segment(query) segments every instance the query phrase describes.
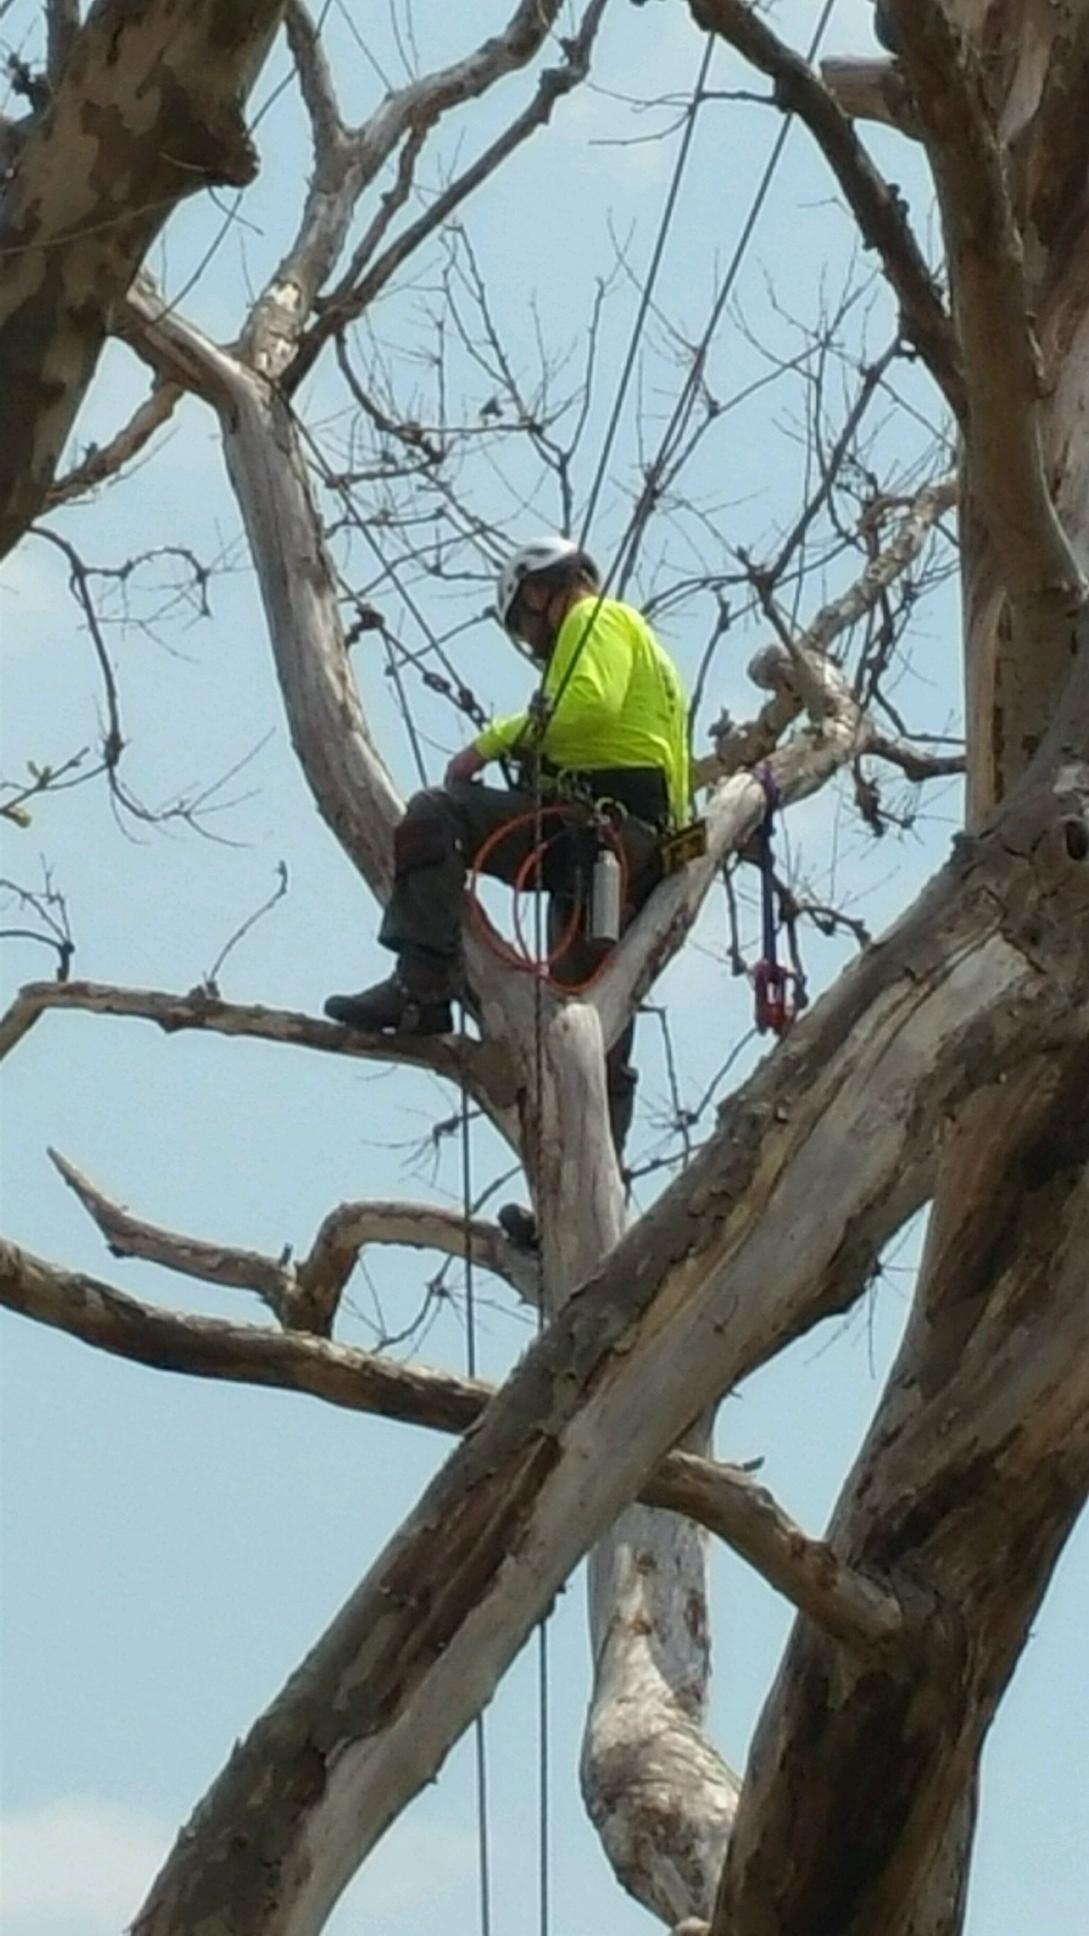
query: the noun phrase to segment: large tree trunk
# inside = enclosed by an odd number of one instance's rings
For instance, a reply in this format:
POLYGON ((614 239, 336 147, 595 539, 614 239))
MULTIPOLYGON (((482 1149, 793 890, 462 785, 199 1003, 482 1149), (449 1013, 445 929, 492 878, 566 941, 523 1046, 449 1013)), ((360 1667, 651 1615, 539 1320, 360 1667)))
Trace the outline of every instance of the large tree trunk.
POLYGON ((166 0, 98 0, 69 54, 50 104, 30 129, 0 204, 0 364, 5 376, 4 435, 0 443, 0 558, 10 550, 40 509, 118 309, 155 236, 179 201, 208 186, 246 184, 256 172, 256 156, 243 119, 244 106, 283 14, 283 0, 191 0, 183 8, 166 0))
MULTIPOLYGON (((1089 1378, 1085 1377, 1085 1294, 1089 1248, 1089 1067, 1083 1054, 1062 1050, 960 1108, 943 1160, 912 1322, 862 1456, 838 1504, 830 1537, 839 1553, 883 1571, 906 1565, 931 1615, 928 1647, 903 1675, 866 1673, 800 1622, 760 1726, 715 1916, 714 1936, 795 1936, 822 1927, 844 1936, 954 1936, 962 1925, 980 1753, 986 1732, 1089 1484, 1089 1378)), ((1049 370, 1027 422, 1064 531, 1082 562, 1089 553, 1089 441, 1086 437, 1089 280, 1084 266, 1088 9, 969 0, 958 14, 986 49, 990 104, 1010 161, 1012 197, 1025 239, 1025 284, 1049 370)), ((929 118, 953 284, 972 388, 961 487, 970 826, 979 827, 1022 777, 1056 722, 1083 631, 1043 598, 1024 599, 1015 506, 994 489, 1007 429, 986 353, 974 357, 979 251, 999 247, 993 228, 967 235, 956 142, 946 143, 933 88, 920 109, 929 118)))
MULTIPOLYGON (((625 1511, 591 1554, 588 1579, 593 1685, 582 1756, 582 1783, 585 1802, 617 1876, 638 1900, 669 1924, 710 1912, 735 1803, 737 1782, 704 1735, 710 1672, 706 1534, 681 1516, 636 1505, 625 1511)), ((543 1248, 546 1308, 555 1313, 606 1259, 624 1230, 621 1182, 608 1133, 601 1026, 593 1009, 578 1003, 558 1007, 548 998, 542 1008, 539 1117, 532 1038, 526 1042, 526 1146, 531 1154, 543 1248)), ((709 1445, 709 1428, 700 1424, 684 1440, 687 1449, 702 1451, 709 1445)))
POLYGON ((1089 1056, 1038 1058, 992 1098, 986 1138, 968 1123, 947 1156, 961 1193, 951 1204, 944 1194, 932 1218, 920 1294, 878 1416, 834 1517, 829 1539, 846 1561, 912 1583, 923 1612, 918 1650, 888 1670, 830 1646, 807 1622, 798 1622, 755 1744, 713 1928, 725 1936, 799 1936, 816 1928, 847 1936, 952 1936, 961 1923, 967 1847, 963 1817, 985 1735, 1089 1482, 1089 1180, 1089 1056), (960 1863, 940 1863, 951 1835, 959 1845, 960 1863))

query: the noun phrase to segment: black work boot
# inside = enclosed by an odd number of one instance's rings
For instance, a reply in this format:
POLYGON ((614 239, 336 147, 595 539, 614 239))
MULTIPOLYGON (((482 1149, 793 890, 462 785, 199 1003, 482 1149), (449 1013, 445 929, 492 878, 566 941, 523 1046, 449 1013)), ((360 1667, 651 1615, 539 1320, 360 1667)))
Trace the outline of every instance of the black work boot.
POLYGON ((403 959, 390 977, 359 993, 330 996, 324 1004, 324 1013, 331 1019, 361 1032, 433 1035, 450 1033, 452 1026, 451 998, 456 991, 454 972, 403 959))
POLYGON ((502 1206, 497 1213, 497 1222, 514 1248, 526 1251, 535 1251, 540 1247, 536 1219, 532 1211, 522 1205, 513 1203, 502 1206))

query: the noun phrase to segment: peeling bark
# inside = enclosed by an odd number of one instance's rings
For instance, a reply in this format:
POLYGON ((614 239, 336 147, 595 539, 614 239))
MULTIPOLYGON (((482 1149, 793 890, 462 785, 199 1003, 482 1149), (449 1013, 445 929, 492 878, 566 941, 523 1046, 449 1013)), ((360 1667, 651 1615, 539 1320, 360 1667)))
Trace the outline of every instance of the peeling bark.
POLYGON ((848 1936, 954 1933, 960 1926, 965 1866, 942 1861, 950 1834, 964 1846, 964 1794, 972 1792, 981 1745, 1089 1483, 1089 1056, 1083 1050, 1030 1062, 988 1116, 988 1138, 959 1139, 950 1153, 960 1192, 933 1217, 920 1297, 875 1422, 833 1521, 830 1539, 848 1564, 907 1579, 932 1607, 925 1647, 911 1667, 864 1665, 833 1649, 806 1622, 797 1625, 755 1744, 713 1926, 714 1936, 792 1936, 821 1927, 848 1936), (920 1921, 919 1884, 939 1870, 941 1891, 929 1890, 920 1921))
POLYGON ((850 1256, 857 1274, 928 1191, 940 1127, 964 1098, 1050 1043, 1084 1039, 1089 1025, 1089 885, 1061 841, 1055 795, 1034 793, 991 836, 965 845, 910 915, 824 997, 734 1101, 712 1143, 554 1320, 291 1682, 241 1746, 176 1847, 135 1925, 139 1936, 163 1936, 195 1922, 232 1936, 315 1931, 359 1861, 475 1714, 574 1564, 634 1494, 649 1466, 722 1391, 830 1309, 850 1256))
POLYGON ((121 303, 151 243, 178 202, 208 186, 246 184, 256 172, 256 156, 244 123, 244 106, 282 16, 282 0, 194 0, 182 10, 167 0, 100 0, 66 51, 50 106, 31 124, 0 202, 0 363, 5 385, 5 434, 0 451, 0 558, 9 551, 45 502, 60 455, 121 303))
MULTIPOLYGON (((738 1782, 705 1737, 710 1658, 706 1538, 683 1518, 637 1506, 623 1513, 594 1549, 587 1578, 594 1677, 580 1764, 584 1799, 616 1875, 637 1900, 668 1923, 710 1910, 733 1810, 738 1782)), ((536 1070, 527 1070, 527 1145, 534 1154, 546 1300, 553 1312, 609 1257, 624 1228, 621 1183, 608 1130, 600 1023, 591 1005, 550 1006, 543 1032, 540 1107, 534 1108, 536 1070)), ((704 1450, 710 1436, 702 1426, 687 1443, 704 1450)))
MULTIPOLYGON (((828 1536, 848 1567, 887 1569, 929 1603, 928 1641, 913 1673, 849 1657, 800 1621, 761 1720, 713 1923, 714 1936, 795 1936, 822 1927, 844 1936, 956 1936, 962 1926, 982 1742, 1089 1483, 1089 1380, 1085 1368, 1085 1288, 1089 1235, 1089 1060, 1070 1048, 1040 1055, 984 1098, 963 1098, 953 1113, 916 1299, 905 1342, 828 1536)), ((1049 91, 1072 103, 1055 76, 1085 32, 1084 20, 1059 24, 1055 8, 975 0, 954 10, 974 41, 959 48, 945 8, 890 0, 940 192, 968 391, 961 514, 968 632, 970 818, 977 826, 1051 747, 1084 734, 1088 717, 1084 648, 1085 460, 1080 433, 1084 368, 1064 363, 1056 387, 1042 374, 1030 303, 1041 345, 1079 338, 1087 309, 1084 273, 1059 272, 1063 300, 1048 310, 1049 265, 1037 250, 1027 174, 1009 161, 1011 142, 1031 153, 1049 91)), ((1081 155, 1073 174, 1061 161, 1066 235, 1084 228, 1085 102, 1076 120, 1043 136, 1043 150, 1081 155)), ((1077 86, 1089 87, 1083 42, 1077 86)))
MULTIPOLYGON (((487 1383, 416 1365, 402 1365, 382 1356, 297 1333, 287 1336, 252 1325, 240 1325, 154 1308, 82 1273, 65 1271, 0 1239, 0 1305, 125 1360, 176 1373, 310 1395, 349 1411, 379 1415, 446 1432, 462 1433, 478 1420, 497 1389, 487 1383)), ((645 1502, 695 1521, 731 1545, 789 1599, 864 1652, 881 1651, 903 1632, 903 1611, 887 1589, 838 1565, 824 1543, 807 1538, 745 1470, 677 1452, 666 1454, 641 1491, 645 1502)))

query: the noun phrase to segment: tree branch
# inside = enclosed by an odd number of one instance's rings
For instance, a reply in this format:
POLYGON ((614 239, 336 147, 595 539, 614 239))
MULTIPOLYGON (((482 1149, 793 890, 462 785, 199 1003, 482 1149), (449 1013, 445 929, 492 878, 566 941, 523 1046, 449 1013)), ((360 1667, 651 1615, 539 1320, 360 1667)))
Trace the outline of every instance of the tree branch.
MULTIPOLYGON (((50 1148, 49 1157, 104 1236, 113 1256, 142 1258, 178 1273, 220 1285, 257 1292, 285 1328, 330 1337, 341 1295, 362 1251, 370 1244, 400 1245, 465 1257, 465 1219, 452 1210, 422 1202, 379 1201, 342 1204, 325 1219, 306 1258, 297 1263, 250 1250, 206 1242, 138 1218, 98 1188, 69 1160, 50 1148)), ((468 1233, 471 1261, 506 1280, 527 1302, 536 1302, 536 1261, 512 1245, 499 1227, 481 1218, 470 1218, 468 1233)))
POLYGON ((320 316, 301 339, 296 357, 284 378, 292 391, 311 368, 323 344, 370 305, 400 267, 451 215, 534 131, 548 123, 557 101, 585 78, 606 0, 590 0, 576 35, 565 41, 566 63, 541 75, 535 97, 483 153, 430 201, 424 212, 405 228, 363 274, 363 262, 357 258, 337 290, 319 305, 320 316))
POLYGON ((290 1265, 251 1250, 223 1246, 190 1237, 140 1219, 95 1186, 89 1178, 59 1152, 50 1148, 47 1153, 66 1184, 70 1187, 101 1232, 112 1255, 142 1259, 187 1276, 227 1287, 255 1292, 282 1323, 289 1324, 288 1313, 295 1290, 295 1273, 290 1265))
MULTIPOLYGON (((763 786, 751 771, 743 771, 716 786, 706 808, 707 852, 664 881, 622 940, 587 999, 597 1008, 606 1042, 615 1040, 633 1008, 686 938, 726 856, 745 845, 767 810, 763 786)), ((817 654, 805 654, 810 679, 828 695, 828 706, 820 723, 803 730, 766 761, 785 806, 809 797, 866 748, 866 718, 842 673, 817 654)), ((761 669, 761 682, 789 695, 773 716, 800 712, 805 702, 798 685, 795 664, 798 654, 774 645, 752 662, 761 669)))
POLYGON ((50 487, 45 503, 51 509, 93 490, 113 478, 144 449, 159 428, 169 420, 184 392, 180 385, 157 380, 149 395, 129 420, 104 447, 90 447, 82 461, 50 487))
POLYGON ((510 1100, 505 1060, 494 1047, 457 1037, 370 1036, 301 1014, 254 1005, 231 1004, 198 989, 186 995, 77 981, 26 984, 0 1020, 0 1061, 22 1038, 45 1011, 58 1008, 151 1021, 167 1033, 192 1029, 234 1037, 288 1044, 353 1058, 397 1062, 428 1069, 457 1083, 465 1081, 474 1097, 487 1107, 505 1107, 510 1100))
POLYGON ((358 199, 406 135, 415 138, 434 127, 447 111, 485 94, 499 79, 527 64, 539 50, 560 11, 559 0, 519 0, 504 29, 481 43, 471 54, 388 95, 361 128, 349 134, 340 122, 327 69, 318 52, 316 31, 301 7, 294 12, 291 30, 292 47, 311 120, 315 165, 299 230, 289 251, 251 312, 243 337, 242 352, 262 374, 282 379, 317 293, 340 257, 358 199))
POLYGON ((905 1638, 905 1612, 895 1593, 845 1564, 828 1542, 807 1537, 766 1489, 746 1473, 728 1470, 706 1459, 672 1451, 640 1490, 643 1503, 682 1512, 720 1537, 830 1637, 864 1656, 888 1647, 898 1652, 905 1638))
POLYGON ((921 1280, 899 1356, 833 1518, 832 1543, 855 1565, 903 1574, 930 1594, 936 1613, 912 1674, 829 1650, 816 1628, 797 1625, 757 1734, 713 1927, 716 1936, 749 1927, 811 1929, 833 1919, 839 1930, 959 1930, 957 1897, 937 1896, 933 1923, 919 1913, 950 1835, 959 1836, 983 1741, 1089 1483, 1089 1048, 1032 1056, 1009 1082, 960 1112, 943 1154, 942 1179, 955 1178, 954 1193, 932 1213, 921 1280), (784 1833, 794 1854, 791 1863, 768 1863, 767 1852, 784 1833), (819 1797, 835 1796, 836 1806, 800 1804, 799 1779, 819 1797), (874 1766, 900 1769, 896 1781, 873 1786, 874 1766))
POLYGON ((899 300, 902 332, 927 364, 958 419, 965 407, 964 373, 953 327, 895 190, 879 175, 848 117, 804 59, 779 40, 746 0, 689 0, 693 17, 701 27, 726 39, 759 70, 773 79, 778 106, 799 116, 812 133, 832 169, 857 222, 865 245, 878 251, 887 280, 899 300))
POLYGON ((727 855, 745 846, 766 810, 765 791, 749 769, 766 759, 785 805, 805 799, 861 753, 874 751, 922 777, 963 769, 962 757, 925 755, 880 733, 827 653, 832 641, 869 610, 919 553, 939 516, 956 500, 956 480, 949 475, 926 485, 919 493, 889 543, 847 590, 820 610, 807 629, 788 645, 774 644, 755 656, 749 675, 773 694, 753 723, 725 728, 714 754, 693 764, 694 787, 715 786, 707 808, 707 853, 662 884, 615 951, 591 995, 607 1041, 615 1040, 633 1007, 683 943, 727 855), (782 732, 806 707, 817 722, 775 751, 782 732))
MULTIPOLYGON (((330 1326, 340 1297, 362 1251, 370 1244, 401 1245, 413 1248, 437 1250, 453 1258, 465 1258, 467 1226, 461 1213, 428 1203, 380 1201, 342 1203, 325 1218, 307 1257, 297 1266, 298 1296, 315 1315, 314 1329, 325 1331, 325 1313, 330 1326)), ((538 1302, 538 1266, 533 1255, 514 1246, 499 1226, 477 1216, 468 1222, 469 1253, 473 1263, 501 1277, 528 1303, 538 1302)))
POLYGON ((182 11, 162 0, 134 8, 125 0, 100 0, 77 37, 75 54, 66 61, 48 110, 31 124, 0 204, 0 374, 7 402, 0 454, 0 558, 12 548, 44 503, 59 457, 95 369, 116 310, 154 237, 178 202, 210 184, 246 184, 256 172, 256 155, 244 124, 243 107, 278 25, 283 0, 255 0, 246 8, 231 0, 195 0, 182 11))
POLYGON ((939 0, 890 0, 930 157, 943 218, 952 295, 964 369, 968 476, 999 552, 1014 614, 1034 627, 1053 622, 1056 611, 1074 611, 1087 596, 1087 581, 1059 520, 1045 474, 1040 437, 1039 404, 1046 380, 1029 314, 1022 241, 1010 203, 1003 156, 994 125, 981 60, 939 0))
POLYGON ((51 89, 56 90, 80 29, 79 0, 47 0, 46 13, 47 35, 47 76, 51 89))
POLYGON ((370 1412, 449 1432, 466 1430, 479 1415, 492 1393, 489 1386, 434 1370, 399 1365, 392 1360, 309 1335, 166 1311, 139 1301, 88 1275, 62 1270, 9 1242, 0 1241, 0 1304, 114 1355, 163 1370, 305 1393, 348 1410, 370 1412))
MULTIPOLYGON (((478 1419, 497 1388, 483 1382, 417 1366, 404 1366, 374 1354, 310 1337, 167 1311, 141 1302, 85 1274, 67 1271, 0 1239, 0 1304, 110 1354, 163 1370, 305 1393, 343 1408, 449 1432, 465 1432, 478 1419)), ((690 1517, 732 1546, 774 1587, 836 1638, 866 1655, 904 1645, 904 1612, 892 1592, 846 1567, 823 1541, 809 1539, 747 1471, 681 1453, 668 1453, 639 1495, 646 1503, 690 1517)))

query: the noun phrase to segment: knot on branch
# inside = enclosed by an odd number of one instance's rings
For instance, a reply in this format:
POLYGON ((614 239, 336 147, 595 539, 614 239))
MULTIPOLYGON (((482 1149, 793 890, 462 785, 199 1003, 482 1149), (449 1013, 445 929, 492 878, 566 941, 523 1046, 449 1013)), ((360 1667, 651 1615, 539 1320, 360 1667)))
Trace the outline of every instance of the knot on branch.
POLYGON ((761 648, 749 662, 747 669, 748 676, 753 683, 762 690, 777 692, 785 687, 792 688, 795 684, 793 676, 794 669, 790 655, 783 645, 772 642, 761 648))
POLYGON ((178 89, 171 102, 164 102, 163 157, 184 175, 191 175, 193 192, 212 184, 243 188, 254 180, 258 171, 258 153, 251 139, 238 101, 205 100, 199 93, 188 99, 178 89))

